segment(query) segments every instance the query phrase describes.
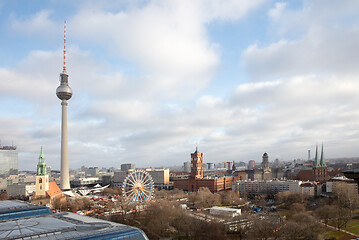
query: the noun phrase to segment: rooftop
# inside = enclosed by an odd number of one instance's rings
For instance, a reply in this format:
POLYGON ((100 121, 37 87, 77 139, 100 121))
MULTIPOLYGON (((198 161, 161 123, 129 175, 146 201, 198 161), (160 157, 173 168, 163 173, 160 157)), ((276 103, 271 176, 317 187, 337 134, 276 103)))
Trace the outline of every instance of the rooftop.
POLYGON ((15 150, 18 148, 15 146, 1 146, 0 144, 0 150, 15 150))
POLYGON ((112 222, 66 212, 53 214, 48 208, 25 202, 17 201, 0 201, 0 207, 1 211, 13 212, 17 209, 26 209, 30 212, 34 213, 30 216, 19 216, 5 220, 0 220, 0 239, 85 239, 108 239, 149 240, 143 231, 137 228, 112 222), (36 215, 37 208, 46 209, 48 210, 48 214, 36 215))

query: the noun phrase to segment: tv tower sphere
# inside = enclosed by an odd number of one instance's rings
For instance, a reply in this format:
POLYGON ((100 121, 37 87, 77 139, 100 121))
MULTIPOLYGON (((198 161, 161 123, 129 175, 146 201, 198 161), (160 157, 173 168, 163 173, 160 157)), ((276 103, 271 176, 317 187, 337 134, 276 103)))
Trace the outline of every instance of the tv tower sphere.
POLYGON ((69 86, 68 81, 68 75, 65 73, 61 73, 60 76, 61 80, 60 86, 57 88, 56 93, 57 97, 61 100, 69 100, 72 96, 72 90, 69 86))

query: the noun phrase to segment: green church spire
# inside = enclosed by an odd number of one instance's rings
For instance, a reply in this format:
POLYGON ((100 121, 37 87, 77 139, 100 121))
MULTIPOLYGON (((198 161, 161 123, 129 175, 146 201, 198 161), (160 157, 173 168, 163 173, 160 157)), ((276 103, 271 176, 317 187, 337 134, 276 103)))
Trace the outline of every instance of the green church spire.
POLYGON ((43 152, 43 148, 41 145, 41 149, 39 159, 37 166, 37 175, 46 175, 47 173, 46 168, 45 157, 43 152))
POLYGON ((324 158, 323 143, 322 146, 321 154, 320 163, 321 168, 322 167, 326 167, 326 164, 324 158))
POLYGON ((315 155, 314 164, 313 163, 314 167, 320 167, 320 163, 318 157, 318 146, 316 146, 316 151, 315 155))

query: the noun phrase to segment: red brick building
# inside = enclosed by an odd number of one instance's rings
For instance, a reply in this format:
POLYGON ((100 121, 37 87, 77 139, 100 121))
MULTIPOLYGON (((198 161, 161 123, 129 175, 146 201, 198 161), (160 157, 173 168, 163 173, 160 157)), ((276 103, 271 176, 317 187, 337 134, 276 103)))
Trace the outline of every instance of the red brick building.
POLYGON ((308 180, 313 181, 324 182, 329 179, 327 168, 324 158, 324 155, 323 146, 322 144, 321 157, 319 161, 318 152, 318 147, 316 147, 316 151, 312 169, 310 171, 309 169, 305 170, 301 170, 294 179, 299 180, 305 181, 308 180))
POLYGON ((230 190, 232 189, 232 183, 238 180, 242 180, 243 176, 235 176, 216 178, 203 178, 203 167, 202 169, 203 161, 203 153, 199 153, 197 147, 195 153, 191 153, 191 171, 190 175, 188 179, 174 179, 174 188, 180 189, 185 191, 192 192, 197 191, 200 187, 205 187, 209 188, 211 192, 214 192, 230 190))

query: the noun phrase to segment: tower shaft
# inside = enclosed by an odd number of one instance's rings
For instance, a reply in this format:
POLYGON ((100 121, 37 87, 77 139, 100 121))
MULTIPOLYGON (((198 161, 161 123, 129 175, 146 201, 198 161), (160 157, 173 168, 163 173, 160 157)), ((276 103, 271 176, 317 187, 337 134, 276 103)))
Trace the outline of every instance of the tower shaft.
POLYGON ((63 191, 64 190, 70 189, 69 174, 68 153, 67 131, 67 100, 63 99, 61 104, 62 106, 62 117, 61 138, 61 178, 60 187, 63 191))

